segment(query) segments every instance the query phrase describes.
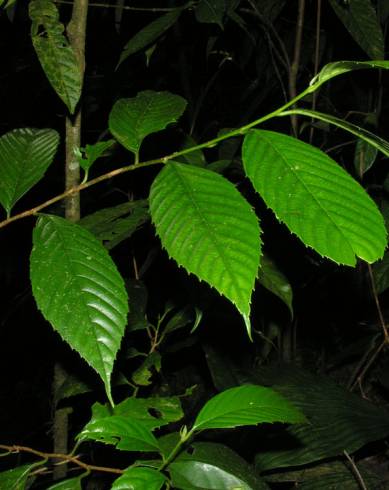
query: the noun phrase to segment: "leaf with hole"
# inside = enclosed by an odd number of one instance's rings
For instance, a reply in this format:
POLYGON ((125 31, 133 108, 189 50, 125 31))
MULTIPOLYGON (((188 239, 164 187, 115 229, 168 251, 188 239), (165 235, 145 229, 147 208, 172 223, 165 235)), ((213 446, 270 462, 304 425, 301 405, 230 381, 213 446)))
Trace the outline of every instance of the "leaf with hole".
POLYGON ((288 400, 271 389, 263 386, 253 385, 242 385, 242 386, 231 388, 215 396, 206 403, 198 414, 194 423, 192 430, 197 431, 206 429, 231 428, 247 425, 256 425, 260 423, 282 422, 285 423, 299 423, 306 422, 305 417, 301 411, 293 406, 288 400))
POLYGON ((44 215, 39 218, 33 234, 33 247, 30 260, 30 274, 33 294, 39 308, 44 316, 67 343, 80 354, 100 376, 104 383, 108 399, 112 402, 110 383, 111 374, 127 321, 128 300, 123 281, 107 251, 95 237, 81 226, 56 216, 44 215))
POLYGON ((59 13, 55 3, 50 0, 32 0, 29 5, 29 14, 32 22, 31 31, 32 42, 41 65, 50 83, 57 94, 66 105, 70 113, 74 113, 77 104, 80 98, 83 80, 83 75, 77 58, 71 46, 63 33, 64 29, 63 25, 59 20, 59 13))
POLYGON ((243 160, 245 170, 255 189, 274 212, 279 221, 285 223, 291 232, 296 234, 306 245, 311 247, 320 254, 342 264, 355 266, 357 256, 370 263, 382 257, 387 243, 386 232, 383 219, 374 202, 357 182, 322 151, 308 144, 283 134, 268 131, 252 130, 245 138, 243 148, 243 160))
POLYGON ((261 249, 260 230, 257 218, 249 204, 231 183, 219 174, 202 168, 174 162, 169 162, 155 179, 152 185, 149 198, 151 216, 163 246, 171 257, 181 266, 209 284, 233 303, 244 318, 247 329, 250 335, 250 301, 258 270, 261 249))
POLYGON ((129 40, 123 49, 117 67, 130 56, 146 48, 157 41, 162 35, 176 23, 185 7, 179 7, 153 21, 138 32, 129 40))
POLYGON ((42 129, 25 128, 12 130, 0 137, 0 202, 9 216, 10 212, 17 201, 38 182, 42 179, 47 169, 52 162, 58 147, 59 139, 59 135, 55 130, 49 129, 42 129))
POLYGON ((182 97, 166 92, 142 91, 134 98, 118 100, 114 105, 109 116, 109 128, 111 132, 120 143, 127 149, 137 155, 143 140, 146 136, 159 131, 165 128, 171 123, 176 122, 183 113, 186 106, 186 102, 182 97))
POLYGON ((122 476, 113 482, 111 490, 160 490, 166 484, 166 477, 160 472, 152 468, 142 467, 132 467, 125 470, 122 476))

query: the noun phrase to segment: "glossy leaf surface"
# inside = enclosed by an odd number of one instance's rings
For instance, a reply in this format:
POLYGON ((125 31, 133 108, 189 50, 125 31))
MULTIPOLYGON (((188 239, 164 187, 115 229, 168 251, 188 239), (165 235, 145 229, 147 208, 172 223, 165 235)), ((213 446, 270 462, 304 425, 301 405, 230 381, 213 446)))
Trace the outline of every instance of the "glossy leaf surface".
POLYGON ((250 332, 250 301, 259 265, 261 241, 258 221, 251 207, 231 183, 218 174, 202 168, 171 162, 164 167, 155 180, 150 191, 150 209, 153 221, 163 246, 171 257, 181 266, 209 284, 232 302, 243 316, 248 332, 250 332))
POLYGON ((81 95, 83 76, 81 69, 74 52, 63 32, 64 28, 63 24, 59 21, 59 13, 55 3, 50 0, 32 0, 29 5, 29 11, 32 22, 31 32, 32 40, 34 47, 42 67, 50 83, 57 94, 65 104, 71 113, 73 113, 81 95))
POLYGON ((160 490, 164 486, 166 479, 162 473, 152 468, 140 467, 133 467, 125 470, 124 474, 114 481, 111 490, 160 490))
POLYGON ((382 257, 387 243, 386 232, 382 216, 373 201, 357 182, 322 151, 294 138, 276 132, 253 130, 246 136, 243 147, 243 160, 246 173, 256 190, 275 214, 279 221, 285 223, 291 232, 296 234, 306 245, 311 247, 320 254, 342 264, 354 266, 358 257, 372 263, 382 257))
POLYGON ((330 0, 331 5, 337 15, 358 45, 366 52, 371 59, 385 59, 384 48, 384 40, 382 30, 374 8, 370 0, 353 0, 346 2, 334 0, 330 0))
POLYGON ((82 227, 59 217, 45 215, 40 217, 33 233, 33 248, 30 261, 30 271, 33 293, 38 306, 44 316, 67 343, 81 355, 97 372, 103 381, 108 396, 112 403, 110 384, 110 380, 114 362, 120 345, 127 319, 128 301, 123 281, 107 251, 93 235, 82 227))
POLYGON ((145 91, 140 93, 134 98, 118 100, 114 105, 109 116, 109 128, 111 132, 120 143, 126 148, 137 155, 139 151, 143 139, 150 134, 157 132, 165 128, 169 124, 178 120, 185 110, 186 102, 182 97, 166 92, 145 91))
POLYGON ((199 430, 221 428, 231 428, 246 425, 256 425, 260 423, 269 422, 299 423, 307 421, 302 412, 296 408, 283 397, 269 388, 255 385, 242 385, 242 386, 231 388, 217 395, 207 402, 197 415, 193 428, 197 431, 199 430))
POLYGON ((8 470, 0 472, 0 489, 9 490, 25 490, 28 478, 32 470, 38 466, 42 465, 44 463, 38 462, 40 463, 28 464, 21 466, 8 470))
POLYGON ((25 128, 12 130, 0 137, 0 201, 8 215, 17 201, 43 177, 46 170, 52 162, 58 146, 59 140, 59 135, 55 130, 49 129, 40 129, 25 128))
POLYGON ((265 490, 269 488, 256 474, 254 468, 236 453, 226 446, 214 443, 192 443, 190 452, 185 452, 179 455, 174 462, 169 465, 168 470, 171 476, 174 487, 183 490, 202 490, 206 489, 221 490, 229 489, 250 490, 265 490))

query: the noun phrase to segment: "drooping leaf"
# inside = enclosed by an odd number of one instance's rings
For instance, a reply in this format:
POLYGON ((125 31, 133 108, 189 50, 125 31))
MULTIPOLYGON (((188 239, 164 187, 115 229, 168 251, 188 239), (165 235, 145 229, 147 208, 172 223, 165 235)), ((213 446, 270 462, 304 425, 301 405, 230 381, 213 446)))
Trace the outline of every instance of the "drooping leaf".
POLYGON ((206 429, 225 428, 232 428, 245 425, 255 425, 266 422, 301 423, 307 421, 301 411, 293 406, 288 400, 271 389, 262 386, 252 385, 243 385, 241 386, 232 388, 220 393, 209 400, 199 412, 192 428, 197 431, 206 429))
POLYGON ((60 482, 53 485, 47 488, 47 490, 82 490, 81 484, 81 480, 86 476, 85 474, 78 477, 71 478, 60 482))
POLYGON ((224 16, 226 12, 226 0, 200 0, 196 7, 195 11, 195 15, 198 22, 203 23, 214 23, 219 25, 223 30, 223 24, 224 16))
POLYGON ((374 202, 357 182, 322 151, 294 138, 276 132, 253 130, 246 136, 243 147, 243 160, 246 173, 254 187, 278 218, 282 222, 306 244, 322 255, 339 263, 354 266, 357 256, 371 263, 382 257, 387 243, 384 222, 374 202))
POLYGON ((153 221, 163 246, 174 260, 189 272, 195 274, 199 279, 204 280, 232 302, 243 316, 248 331, 250 334, 250 300, 258 270, 261 244, 258 220, 250 206, 233 185, 220 175, 206 169, 173 162, 169 162, 155 179, 150 192, 150 209, 153 221))
POLYGON ((276 266, 272 260, 267 255, 263 255, 261 262, 261 268, 258 279, 261 285, 281 299, 285 303, 289 310, 292 317, 293 317, 293 308, 292 304, 293 298, 293 292, 290 283, 281 271, 276 266))
POLYGON ((356 42, 368 55, 372 59, 385 59, 384 48, 384 40, 382 30, 373 6, 371 0, 352 0, 347 2, 340 2, 336 0, 330 0, 330 4, 339 18, 356 42))
POLYGON ((146 136, 164 129, 169 124, 178 120, 185 110, 186 102, 182 97, 166 92, 142 91, 134 98, 118 100, 114 105, 109 116, 109 128, 111 132, 120 143, 137 156, 143 140, 146 136))
POLYGON ((21 466, 8 470, 0 472, 0 489, 9 490, 25 490, 28 477, 29 477, 30 473, 35 467, 40 466, 44 462, 38 462, 40 463, 28 464, 21 466))
POLYGON ((389 254, 387 251, 382 259, 383 260, 378 261, 372 266, 372 270, 377 294, 379 294, 383 292, 389 288, 389 254))
POLYGON ((81 166, 85 172, 85 177, 84 181, 86 181, 88 176, 89 169, 98 158, 102 157, 107 150, 115 144, 115 140, 110 139, 112 140, 100 141, 92 145, 87 144, 85 148, 81 148, 80 154, 78 160, 81 166))
POLYGON ((345 130, 361 139, 381 152, 388 157, 389 155, 389 142, 365 129, 344 120, 331 115, 314 111, 303 109, 293 109, 291 110, 284 111, 278 115, 281 116, 288 116, 292 114, 302 115, 330 123, 345 130))
POLYGON ((253 377, 257 382, 272 386, 274 390, 284 396, 305 414, 310 423, 286 427, 276 435, 268 433, 272 451, 266 451, 266 436, 262 441, 262 452, 257 455, 256 460, 257 467, 262 471, 278 468, 303 465, 324 459, 342 455, 344 450, 351 454, 366 444, 375 441, 380 440, 389 434, 389 412, 383 408, 376 406, 341 387, 331 380, 323 376, 314 375, 290 365, 286 365, 280 368, 261 368, 258 374, 253 377), (284 449, 287 441, 289 449, 284 449))
POLYGON ((130 56, 146 48, 156 41, 163 34, 176 23, 185 7, 181 7, 173 10, 153 21, 142 29, 129 40, 123 49, 117 66, 121 66, 119 65, 130 56))
POLYGON ((114 363, 124 332, 128 309, 128 301, 123 281, 107 251, 95 237, 81 226, 55 216, 44 215, 39 218, 33 234, 33 248, 30 261, 30 272, 33 294, 39 308, 61 337, 87 361, 99 375, 104 383, 107 395, 112 404, 110 381, 114 363))
POLYGON ((381 59, 370 61, 341 61, 333 62, 326 64, 314 78, 310 82, 311 91, 315 91, 324 83, 335 77, 350 71, 364 69, 374 68, 389 69, 389 62, 381 59))
POLYGON ((165 485, 166 477, 160 472, 152 468, 142 467, 132 467, 125 470, 124 474, 114 481, 111 490, 160 490, 165 485))
POLYGON ((204 442, 202 443, 193 443, 190 450, 180 454, 168 468, 174 487, 183 490, 202 490, 206 489, 223 490, 229 489, 250 490, 266 490, 269 488, 265 482, 259 478, 253 467, 236 453, 226 446, 221 444, 204 442))
POLYGON ((8 215, 17 201, 43 177, 46 170, 52 162, 58 146, 59 140, 59 135, 55 130, 49 129, 40 129, 24 128, 12 130, 0 137, 0 202, 5 209, 8 215))
POLYGON ((71 113, 73 113, 81 95, 83 76, 80 65, 73 50, 63 32, 64 28, 63 24, 59 21, 59 13, 55 3, 50 0, 32 0, 29 5, 29 14, 32 21, 31 34, 34 47, 42 67, 50 83, 57 94, 65 104, 71 113))
POLYGON ((89 440, 93 440, 108 444, 113 445, 118 449, 128 451, 143 451, 152 452, 159 451, 158 442, 151 430, 139 421, 139 419, 134 419, 129 415, 125 416, 117 415, 112 415, 104 418, 100 418, 90 421, 77 436, 77 440, 82 441, 89 440))
POLYGON ((145 223, 149 220, 148 204, 146 200, 137 200, 121 204, 117 206, 102 209, 92 214, 83 217, 78 223, 92 233, 103 242, 105 247, 110 250, 129 237, 145 223))
POLYGON ((359 139, 357 142, 354 157, 354 167, 359 177, 362 178, 365 173, 371 168, 376 160, 378 151, 377 149, 362 139, 359 139))

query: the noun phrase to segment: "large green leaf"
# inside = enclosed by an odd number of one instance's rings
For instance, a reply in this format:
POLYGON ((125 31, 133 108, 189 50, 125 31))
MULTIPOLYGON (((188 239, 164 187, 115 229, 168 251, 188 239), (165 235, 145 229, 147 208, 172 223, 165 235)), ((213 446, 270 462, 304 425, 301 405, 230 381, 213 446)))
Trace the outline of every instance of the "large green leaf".
POLYGON ((28 464, 21 466, 5 471, 0 472, 0 490, 25 490, 26 486, 26 483, 31 471, 36 467, 44 464, 44 461, 32 464, 28 464))
POLYGON ((114 481, 111 490, 160 490, 164 485, 166 481, 166 477, 160 472, 152 468, 140 467, 132 467, 125 470, 124 474, 114 481))
POLYGON ((198 414, 194 423, 193 429, 197 431, 199 430, 221 428, 232 428, 245 425, 255 425, 260 423, 269 422, 299 423, 307 421, 302 412, 289 403, 285 398, 269 388, 255 385, 242 385, 242 386, 231 388, 217 395, 207 402, 198 414))
POLYGON ((387 243, 384 221, 375 204, 361 186, 335 162, 322 151, 294 138, 276 132, 255 130, 249 132, 245 139, 243 147, 243 160, 246 173, 254 187, 278 218, 282 222, 306 244, 323 256, 328 257, 339 263, 354 266, 357 256, 369 262, 373 262, 382 257, 387 243))
POLYGON ((41 179, 52 161, 56 152, 59 141, 59 136, 57 132, 51 129, 40 129, 24 128, 12 130, 0 137, 0 201, 8 215, 16 202, 41 179))
POLYGON ((174 487, 183 490, 202 490, 206 489, 221 490, 231 489, 248 490, 265 490, 269 488, 264 481, 257 476, 253 467, 237 454, 229 448, 220 443, 193 443, 189 451, 182 453, 167 468, 170 474, 174 487))
POLYGON ((128 300, 123 281, 107 251, 93 235, 82 227, 57 216, 42 215, 39 219, 33 234, 33 245, 30 271, 33 294, 40 310, 53 327, 70 346, 95 369, 103 381, 108 397, 112 403, 110 380, 114 363, 124 332, 128 309, 128 300))
POLYGON ((141 144, 144 138, 148 135, 163 129, 170 123, 177 121, 184 111, 186 106, 186 102, 182 97, 166 92, 142 91, 134 98, 118 100, 114 105, 109 116, 109 128, 111 132, 122 145, 136 155, 138 155, 141 144))
POLYGON ((64 29, 63 25, 59 20, 59 13, 55 3, 50 0, 32 0, 29 5, 29 12, 32 22, 31 31, 32 41, 39 60, 44 71, 51 85, 72 114, 80 98, 83 80, 83 76, 80 65, 72 48, 63 33, 64 29))
POLYGON ((267 441, 265 437, 262 443, 263 452, 258 454, 256 458, 257 467, 262 471, 291 466, 297 466, 332 457, 343 455, 344 450, 351 454, 366 444, 386 437, 389 433, 389 414, 387 410, 378 407, 341 387, 331 380, 322 376, 314 375, 292 366, 287 365, 280 368, 262 368, 257 375, 253 377, 257 382, 272 386, 272 388, 289 400, 306 415, 309 423, 286 427, 276 435, 269 433, 269 441, 272 451, 265 451, 267 441))
POLYGON ((224 16, 226 12, 226 0, 200 0, 197 5, 195 11, 195 15, 198 22, 205 23, 217 23, 223 30, 223 22, 224 16))
POLYGON ((102 418, 98 418, 89 422, 77 436, 77 440, 82 441, 89 440, 93 440, 113 445, 118 449, 128 451, 149 451, 153 452, 159 450, 158 442, 151 430, 138 419, 128 416, 116 415, 112 415, 102 418))
POLYGON ((218 174, 202 168, 173 162, 169 162, 156 178, 151 188, 149 201, 152 218, 163 246, 174 260, 189 272, 204 280, 231 301, 243 316, 247 329, 250 334, 250 300, 258 270, 261 244, 258 220, 248 203, 230 182, 218 174))
POLYGON ((117 206, 102 209, 92 214, 83 217, 78 223, 95 235, 100 240, 103 242, 105 247, 109 250, 118 245, 119 243, 128 238, 146 222, 149 220, 149 213, 147 200, 138 200, 121 204, 117 206))
POLYGON ((342 22, 353 38, 365 52, 369 55, 371 59, 384 59, 384 39, 380 24, 373 6, 371 0, 353 0, 345 2, 336 0, 330 0, 330 4, 342 22))
POLYGON ((130 56, 144 49, 154 42, 171 27, 175 24, 186 6, 184 7, 177 8, 163 15, 150 23, 134 35, 127 43, 123 49, 119 59, 118 66, 130 56))
POLYGON ((387 157, 389 157, 389 142, 386 140, 363 128, 346 121, 340 118, 327 114, 309 110, 307 109, 292 109, 281 112, 278 116, 288 116, 292 114, 302 115, 305 116, 323 121, 341 128, 356 136, 381 152, 387 157))

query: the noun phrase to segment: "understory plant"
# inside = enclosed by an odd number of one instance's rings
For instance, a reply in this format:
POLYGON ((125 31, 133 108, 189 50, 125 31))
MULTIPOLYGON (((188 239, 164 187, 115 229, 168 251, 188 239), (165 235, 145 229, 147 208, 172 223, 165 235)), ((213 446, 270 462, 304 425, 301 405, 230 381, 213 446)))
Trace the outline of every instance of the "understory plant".
MULTIPOLYGON (((389 70, 389 61, 378 59, 368 61, 336 61, 324 65, 301 92, 292 95, 287 102, 250 122, 219 130, 212 138, 200 143, 191 138, 159 157, 149 138, 178 129, 188 107, 187 99, 170 91, 140 90, 133 97, 117 98, 109 112, 106 134, 96 142, 83 146, 67 140, 68 168, 82 169, 80 181, 67 186, 64 192, 24 211, 12 213, 19 200, 43 179, 62 148, 60 135, 55 129, 26 127, 13 129, 0 136, 0 202, 6 214, 0 228, 15 226, 17 221, 31 216, 35 220, 30 258, 31 291, 39 311, 61 338, 81 359, 88 376, 67 370, 60 386, 55 386, 55 408, 89 406, 92 414, 71 433, 73 449, 60 453, 15 443, 2 445, 5 466, 0 475, 0 489, 41 488, 75 490, 99 484, 105 489, 265 489, 284 482, 300 482, 302 488, 356 488, 372 488, 380 482, 370 468, 356 466, 351 454, 389 434, 388 412, 339 386, 332 380, 293 366, 265 367, 282 338, 277 322, 259 323, 251 306, 258 286, 277 297, 286 309, 292 326, 294 314, 291 285, 272 259, 262 227, 270 212, 296 242, 300 241, 316 259, 352 268, 366 262, 373 279, 385 284, 387 233, 382 211, 363 185, 325 151, 299 138, 298 125, 305 119, 316 131, 333 127, 346 132, 358 140, 360 173, 367 171, 366 154, 389 156, 389 143, 372 131, 306 104, 325 86, 352 72, 389 70), (237 364, 208 343, 203 349, 213 388, 205 396, 196 397, 200 386, 169 380, 164 368, 177 354, 193 349, 213 312, 206 300, 158 301, 158 291, 150 298, 143 278, 158 252, 177 265, 177 289, 183 271, 196 281, 196 291, 210 296, 217 309, 226 309, 240 325, 243 344, 249 353, 255 345, 255 362, 237 364), (149 171, 141 186, 144 196, 127 196, 118 204, 100 207, 78 218, 68 210, 64 213, 56 204, 121 176, 140 176, 149 171), (131 162, 91 178, 103 158, 113 156, 117 150, 131 162), (146 227, 150 235, 142 239, 141 265, 128 245, 146 227), (290 120, 293 136, 269 128, 269 123, 290 120), (67 469, 59 481, 51 482, 51 469, 62 464, 67 469), (239 178, 229 169, 238 162, 239 178), (235 450, 238 427, 241 451, 235 450), (31 457, 17 462, 14 453, 31 457), (207 152, 218 153, 218 158, 209 159, 207 152)), ((51 85, 66 106, 69 132, 79 130, 77 121, 83 80, 83 61, 71 41, 64 35, 57 8, 50 0, 30 1, 31 35, 36 53, 51 85)), ((183 11, 195 8, 198 22, 220 24, 226 14, 239 24, 238 2, 198 2, 170 9, 135 35, 121 52, 119 65, 135 53, 147 49, 178 20, 183 11)), ((376 354, 385 348, 387 337, 383 321, 384 337, 376 354)), ((163 283, 167 288, 172 281, 165 277, 163 283)), ((349 9, 347 4, 333 8, 349 9)))

